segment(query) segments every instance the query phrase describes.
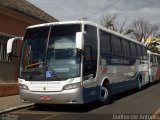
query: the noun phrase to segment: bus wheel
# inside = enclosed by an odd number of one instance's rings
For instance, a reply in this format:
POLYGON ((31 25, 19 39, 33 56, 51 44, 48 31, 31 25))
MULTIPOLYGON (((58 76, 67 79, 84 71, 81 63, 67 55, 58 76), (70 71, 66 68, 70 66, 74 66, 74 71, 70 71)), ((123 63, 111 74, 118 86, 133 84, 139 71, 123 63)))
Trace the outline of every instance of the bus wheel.
POLYGON ((101 100, 103 103, 104 104, 109 104, 111 100, 111 95, 112 97, 111 92, 111 91, 108 83, 105 83, 101 88, 101 100))
POLYGON ((142 80, 140 76, 138 79, 138 90, 139 92, 142 88, 142 80))

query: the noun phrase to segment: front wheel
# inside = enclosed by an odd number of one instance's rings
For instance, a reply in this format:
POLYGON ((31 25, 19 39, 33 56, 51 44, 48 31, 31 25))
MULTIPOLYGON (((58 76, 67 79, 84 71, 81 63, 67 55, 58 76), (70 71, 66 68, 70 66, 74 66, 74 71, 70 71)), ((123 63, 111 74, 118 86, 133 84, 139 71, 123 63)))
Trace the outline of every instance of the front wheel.
POLYGON ((101 88, 101 100, 103 103, 104 104, 109 104, 111 102, 111 98, 112 94, 111 96, 111 91, 110 87, 108 83, 104 84, 101 88))

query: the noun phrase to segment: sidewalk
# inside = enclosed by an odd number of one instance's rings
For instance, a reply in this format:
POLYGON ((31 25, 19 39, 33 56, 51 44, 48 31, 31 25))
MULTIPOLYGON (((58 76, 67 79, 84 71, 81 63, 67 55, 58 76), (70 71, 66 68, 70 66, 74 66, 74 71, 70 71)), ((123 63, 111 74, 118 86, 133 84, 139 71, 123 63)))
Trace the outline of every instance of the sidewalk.
POLYGON ((33 105, 33 103, 22 103, 19 95, 16 95, 12 96, 0 97, 0 114, 11 111, 22 108, 25 108, 33 105))

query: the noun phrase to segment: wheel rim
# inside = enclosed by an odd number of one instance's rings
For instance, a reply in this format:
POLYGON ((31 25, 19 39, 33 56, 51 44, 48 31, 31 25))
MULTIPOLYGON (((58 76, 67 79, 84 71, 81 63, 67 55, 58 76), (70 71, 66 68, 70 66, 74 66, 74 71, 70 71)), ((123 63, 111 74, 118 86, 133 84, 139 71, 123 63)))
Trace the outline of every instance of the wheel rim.
POLYGON ((102 86, 101 91, 101 101, 105 101, 108 97, 108 91, 106 87, 102 86))

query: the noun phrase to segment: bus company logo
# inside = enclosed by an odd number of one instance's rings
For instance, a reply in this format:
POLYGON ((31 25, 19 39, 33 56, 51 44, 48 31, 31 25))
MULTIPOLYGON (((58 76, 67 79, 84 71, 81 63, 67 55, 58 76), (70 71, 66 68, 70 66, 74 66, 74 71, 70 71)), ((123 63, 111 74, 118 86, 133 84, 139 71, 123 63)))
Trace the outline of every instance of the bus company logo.
POLYGON ((46 89, 46 87, 43 87, 44 92, 46 89))

